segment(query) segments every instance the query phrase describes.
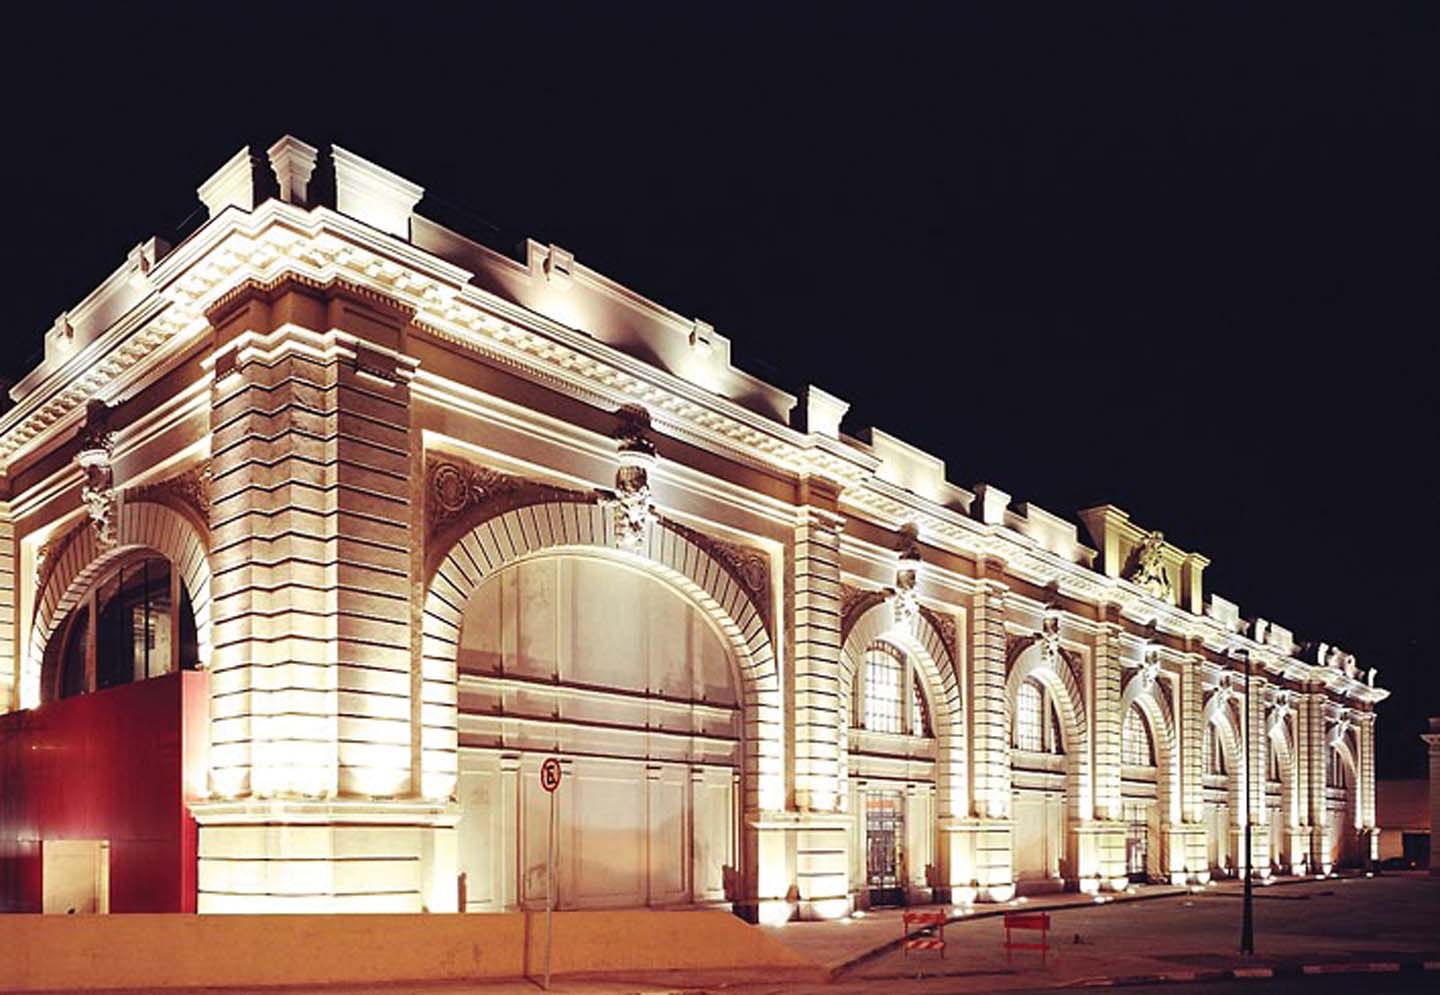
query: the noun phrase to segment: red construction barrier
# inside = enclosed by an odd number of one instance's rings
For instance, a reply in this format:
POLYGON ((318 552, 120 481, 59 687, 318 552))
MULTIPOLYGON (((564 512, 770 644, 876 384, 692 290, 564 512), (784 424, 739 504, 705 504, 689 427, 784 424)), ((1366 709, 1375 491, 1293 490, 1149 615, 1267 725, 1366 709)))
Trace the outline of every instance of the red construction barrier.
POLYGON ((907 911, 902 914, 902 944, 905 957, 911 949, 922 950, 938 950, 943 959, 945 943, 943 929, 948 916, 942 912, 911 912, 907 911), (912 924, 921 927, 921 931, 913 936, 910 932, 912 924))
POLYGON ((1042 966, 1044 966, 1049 949, 1048 940, 1048 932, 1050 928, 1050 918, 1047 912, 1034 913, 1006 912, 1004 916, 1005 946, 1007 957, 1007 964, 1011 962, 1013 950, 1039 950, 1042 954, 1042 966), (1041 934, 1040 943, 1011 941, 1011 930, 1022 930, 1039 931, 1041 934))

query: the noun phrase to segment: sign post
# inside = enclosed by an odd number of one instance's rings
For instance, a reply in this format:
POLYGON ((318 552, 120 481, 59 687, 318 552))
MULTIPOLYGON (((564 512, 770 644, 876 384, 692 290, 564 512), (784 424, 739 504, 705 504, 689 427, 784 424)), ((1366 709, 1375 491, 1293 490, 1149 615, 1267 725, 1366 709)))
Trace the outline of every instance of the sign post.
POLYGON ((556 823, 556 791, 562 779, 562 769, 558 758, 549 757, 542 764, 540 770, 540 784, 549 796, 549 818, 547 848, 547 885, 546 936, 544 978, 544 990, 550 990, 551 958, 553 942, 553 911, 555 902, 554 887, 554 854, 556 823))

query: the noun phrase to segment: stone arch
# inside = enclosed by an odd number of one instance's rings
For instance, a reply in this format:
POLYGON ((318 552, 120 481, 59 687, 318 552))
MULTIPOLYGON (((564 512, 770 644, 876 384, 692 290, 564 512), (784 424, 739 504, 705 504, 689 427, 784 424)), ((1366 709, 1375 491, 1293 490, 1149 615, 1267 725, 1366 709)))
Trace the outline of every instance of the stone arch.
POLYGON ((747 812, 783 810, 785 797, 781 689, 771 635, 767 626, 768 606, 760 604, 739 571, 714 552, 705 536, 666 521, 646 525, 644 540, 637 549, 623 548, 616 534, 611 509, 590 502, 557 500, 527 504, 499 512, 474 524, 444 551, 428 580, 422 620, 422 700, 446 718, 428 723, 422 733, 422 789, 426 798, 448 798, 454 793, 458 771, 456 687, 460 631, 467 602, 485 578, 506 566, 535 555, 567 550, 597 551, 643 569, 678 588, 707 613, 729 643, 739 667, 744 708, 744 792, 747 812))
POLYGON ((1169 825, 1178 822, 1181 810, 1179 760, 1174 727, 1170 714, 1164 706, 1161 677, 1142 690, 1143 683, 1137 673, 1130 678, 1122 693, 1119 714, 1122 725, 1131 707, 1139 708, 1149 728, 1156 755, 1157 782, 1156 786, 1162 824, 1169 825))
POLYGON ((840 777, 842 798, 848 778, 848 734, 853 720, 855 675, 863 663, 865 651, 876 642, 887 642, 912 659, 931 703, 933 730, 936 741, 936 809, 938 818, 965 817, 966 775, 963 705, 954 657, 948 640, 928 611, 923 611, 907 624, 895 622, 893 605, 888 599, 872 606, 856 618, 843 639, 840 664, 840 697, 844 713, 839 730, 840 777))
POLYGON ((1295 755, 1292 746, 1291 719, 1287 716, 1281 716, 1267 726, 1267 740, 1275 752, 1279 764, 1281 784, 1282 816, 1287 829, 1295 829, 1299 826, 1298 779, 1295 775, 1295 755))
POLYGON ((1060 716, 1061 734, 1066 756, 1068 816, 1075 823, 1088 821, 1093 811, 1092 769, 1089 763, 1090 737, 1083 694, 1076 680, 1065 651, 1060 649, 1051 657, 1042 652, 1042 642, 1036 641, 1022 647, 1012 662, 1006 684, 1004 722, 1007 761, 1004 768, 1009 771, 1010 731, 1020 686, 1025 680, 1033 678, 1044 685, 1056 702, 1060 716))
POLYGON ((116 562, 138 550, 151 550, 167 558, 173 564, 190 597, 195 617, 200 667, 209 667, 212 642, 211 570, 206 539, 187 517, 161 503, 137 500, 122 500, 116 522, 116 542, 110 547, 101 546, 87 520, 71 530, 64 539, 52 564, 47 564, 42 588, 38 593, 21 688, 21 707, 35 707, 41 700, 43 661, 46 647, 57 630, 95 582, 116 562))
POLYGON ((1217 691, 1207 700, 1203 713, 1205 722, 1213 728, 1225 761, 1226 773, 1229 783, 1230 824, 1234 829, 1243 826, 1245 817, 1243 795, 1247 774, 1241 736, 1233 712, 1228 706, 1228 695, 1217 691))

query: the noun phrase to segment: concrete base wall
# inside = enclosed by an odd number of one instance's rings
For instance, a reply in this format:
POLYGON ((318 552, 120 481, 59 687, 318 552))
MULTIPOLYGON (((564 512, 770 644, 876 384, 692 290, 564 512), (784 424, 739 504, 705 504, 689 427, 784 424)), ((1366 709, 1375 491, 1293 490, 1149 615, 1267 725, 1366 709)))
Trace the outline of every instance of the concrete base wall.
MULTIPOLYGON (((544 974, 545 913, 475 915, 259 916, 128 915, 91 917, 20 915, 0 917, 0 992, 103 988, 249 987, 502 978, 544 974)), ((791 976, 821 975, 820 969, 758 929, 722 912, 597 911, 556 913, 552 969, 555 974, 684 971, 782 972, 791 976)))

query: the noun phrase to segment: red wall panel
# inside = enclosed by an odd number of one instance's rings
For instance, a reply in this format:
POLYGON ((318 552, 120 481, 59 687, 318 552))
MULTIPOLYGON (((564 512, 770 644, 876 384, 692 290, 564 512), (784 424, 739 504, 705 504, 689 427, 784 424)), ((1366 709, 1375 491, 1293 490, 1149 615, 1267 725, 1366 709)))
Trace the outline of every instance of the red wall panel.
POLYGON ((196 895, 196 826, 185 805, 187 786, 192 797, 204 786, 208 728, 207 675, 187 671, 50 704, 35 710, 0 716, 0 911, 41 912, 42 883, 39 841, 50 839, 108 840, 110 844, 110 908, 112 912, 194 912, 196 895))

